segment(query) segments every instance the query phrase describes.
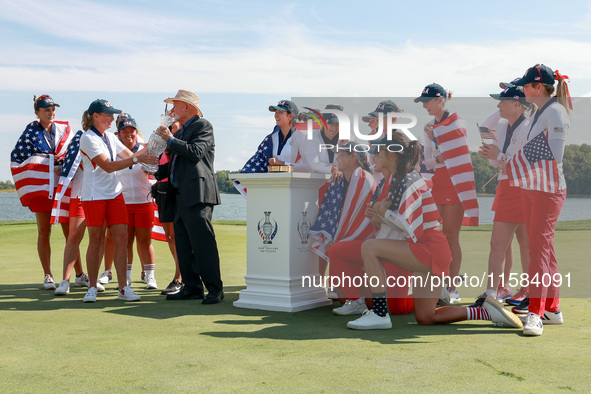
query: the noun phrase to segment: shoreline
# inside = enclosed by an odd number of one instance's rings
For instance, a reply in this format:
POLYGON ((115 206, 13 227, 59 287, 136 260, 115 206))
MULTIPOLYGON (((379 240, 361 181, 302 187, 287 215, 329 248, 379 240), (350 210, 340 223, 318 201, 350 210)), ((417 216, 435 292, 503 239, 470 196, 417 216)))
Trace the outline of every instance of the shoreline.
MULTIPOLYGON (((558 221, 555 229, 557 231, 587 231, 591 230, 591 218, 586 220, 558 221)), ((214 220, 211 222, 215 225, 232 226, 246 226, 248 221, 230 220, 214 220)), ((461 231, 492 231, 492 224, 482 224, 477 227, 462 226, 461 231)), ((9 226, 32 225, 36 225, 36 221, 0 221, 0 226, 9 226)))

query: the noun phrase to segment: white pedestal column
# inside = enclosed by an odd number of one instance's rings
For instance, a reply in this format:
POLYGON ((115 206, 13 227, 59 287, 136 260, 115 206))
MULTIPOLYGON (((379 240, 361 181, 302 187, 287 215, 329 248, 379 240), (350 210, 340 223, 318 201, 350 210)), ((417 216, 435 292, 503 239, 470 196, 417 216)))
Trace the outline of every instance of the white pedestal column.
MULTIPOLYGON (((245 277, 247 288, 241 291, 238 300, 233 303, 235 307, 276 311, 294 312, 328 305, 332 303, 327 297, 323 288, 309 286, 306 278, 306 287, 303 286, 304 278, 309 277, 312 284, 313 277, 318 276, 318 257, 311 252, 307 237, 310 227, 317 215, 318 190, 328 179, 330 175, 302 173, 264 173, 260 174, 233 174, 230 178, 239 180, 248 190, 247 210, 247 273, 245 277)), ((317 277, 316 283, 322 283, 317 277)))

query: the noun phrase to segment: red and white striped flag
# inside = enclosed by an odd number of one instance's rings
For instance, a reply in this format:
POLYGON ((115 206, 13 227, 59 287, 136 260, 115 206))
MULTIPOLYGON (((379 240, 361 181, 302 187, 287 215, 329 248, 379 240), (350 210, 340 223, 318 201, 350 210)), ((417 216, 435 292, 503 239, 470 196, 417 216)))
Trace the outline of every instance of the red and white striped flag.
POLYGON ((152 203, 155 205, 154 218, 154 224, 152 230, 152 234, 151 238, 154 240, 163 241, 167 241, 166 238, 164 230, 161 223, 159 219, 158 210, 155 203, 152 203))
POLYGON ((391 193, 390 197, 391 203, 390 208, 386 213, 385 218, 393 220, 398 219, 404 226, 411 239, 416 243, 421 237, 425 229, 439 227, 440 216, 430 190, 420 173, 416 171, 412 171, 405 176, 396 186, 395 190, 391 193))
POLYGON ((327 260, 326 251, 326 245, 330 242, 357 240, 363 240, 369 237, 373 231, 373 226, 370 220, 365 217, 365 208, 370 201, 376 188, 376 183, 372 175, 361 168, 357 168, 352 175, 348 188, 345 192, 342 186, 344 179, 340 182, 331 184, 324 197, 315 222, 312 226, 310 232, 311 248, 314 253, 327 260))
POLYGON ((473 168, 466 138, 466 122, 454 113, 440 123, 433 126, 433 130, 439 149, 443 156, 445 165, 450 175, 453 184, 459 199, 464 209, 464 218, 461 225, 472 226, 478 226, 479 212, 473 168))
MULTIPOLYGON (((157 205, 155 201, 150 201, 154 206, 154 220, 152 230, 151 239, 161 241, 167 241, 165 233, 161 223, 159 219, 158 209, 157 205)), ((149 177, 149 181, 151 185, 153 185, 158 182, 156 181, 151 174, 149 177)))
POLYGON ((80 141, 83 131, 79 130, 73 137, 68 145, 58 184, 51 215, 51 223, 57 224, 60 222, 64 222, 64 218, 69 219, 69 210, 71 187, 71 182, 75 175, 81 165, 80 141))
MULTIPOLYGON (((68 145, 73 136, 69 124, 65 122, 54 121, 57 143, 55 150, 50 147, 44 136, 42 127, 36 121, 30 123, 23 132, 11 154, 11 170, 18 196, 23 206, 29 206, 34 198, 41 197, 53 200, 55 196, 55 190, 57 186, 57 177, 54 173, 55 163, 64 159, 68 145)), ((59 221, 66 223, 68 219, 67 215, 59 221)))
POLYGON ((489 139, 498 142, 499 140, 498 136, 495 130, 494 130, 481 126, 476 125, 480 128, 479 129, 480 135, 482 140, 489 139))
POLYGON ((558 167, 551 150, 545 133, 542 132, 525 144, 521 150, 507 163, 507 171, 511 186, 520 187, 544 192, 555 193, 559 190, 559 176, 558 167))

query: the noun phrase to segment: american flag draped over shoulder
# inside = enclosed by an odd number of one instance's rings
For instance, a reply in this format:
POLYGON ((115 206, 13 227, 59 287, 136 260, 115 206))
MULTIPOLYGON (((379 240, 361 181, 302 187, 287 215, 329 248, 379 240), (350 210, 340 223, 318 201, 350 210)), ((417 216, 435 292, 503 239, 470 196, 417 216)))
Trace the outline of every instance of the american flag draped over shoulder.
POLYGON ((479 210, 473 168, 469 151, 466 139, 466 122, 454 113, 440 123, 433 126, 433 131, 440 151, 443 156, 445 165, 449 173, 456 192, 461 203, 464 209, 464 218, 461 225, 474 226, 478 226, 479 214, 479 210))
POLYGON ((280 126, 275 126, 275 127, 272 133, 266 136, 259 146, 256 153, 248 160, 244 166, 240 171, 242 173, 259 173, 268 172, 268 163, 269 159, 273 157, 273 145, 272 138, 273 134, 280 130, 280 126))
POLYGON ((544 192, 555 193, 559 190, 559 178, 558 167, 547 140, 546 134, 542 132, 525 144, 521 150, 508 161, 507 166, 507 171, 511 186, 525 188, 544 192))
MULTIPOLYGON (((272 137, 274 133, 280 130, 279 126, 276 125, 272 133, 266 136, 259 146, 256 153, 249 159, 240 171, 240 173, 263 173, 268 172, 269 159, 273 157, 273 146, 272 137)), ((247 198, 247 190, 239 181, 235 180, 233 182, 234 187, 238 190, 243 197, 247 198)))
POLYGON ((385 218, 393 221, 397 219, 404 227, 410 238, 416 243, 421 237, 425 229, 438 227, 440 217, 435 203, 430 190, 422 176, 416 171, 412 171, 405 176, 396 186, 395 190, 391 192, 390 196, 391 204, 389 209, 386 213, 385 218))
POLYGON ((65 155, 67 146, 72 137, 70 128, 67 122, 54 121, 54 124, 60 133, 61 137, 54 152, 48 144, 43 134, 43 128, 35 121, 29 124, 23 132, 11 154, 11 171, 17 192, 23 206, 29 206, 34 198, 40 197, 54 199, 55 176, 53 172, 55 161, 63 159, 65 155))
POLYGON ((71 185, 71 181, 79 168, 81 160, 80 149, 80 139, 84 131, 79 130, 68 144, 60 176, 58 183, 57 190, 52 211, 52 216, 51 220, 54 224, 67 222, 69 217, 69 209, 71 185))
POLYGON ((357 168, 354 172, 347 188, 344 178, 339 182, 330 185, 321 204, 317 218, 310 230, 311 248, 314 253, 327 260, 326 251, 326 245, 330 242, 335 242, 365 239, 371 235, 373 228, 370 220, 365 217, 365 208, 370 201, 376 187, 376 183, 372 175, 361 168, 357 168))

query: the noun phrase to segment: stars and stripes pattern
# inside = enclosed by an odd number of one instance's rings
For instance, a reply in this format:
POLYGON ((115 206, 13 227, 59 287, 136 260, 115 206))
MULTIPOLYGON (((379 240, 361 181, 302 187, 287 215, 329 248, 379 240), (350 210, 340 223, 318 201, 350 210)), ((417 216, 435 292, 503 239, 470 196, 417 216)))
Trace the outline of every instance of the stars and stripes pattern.
POLYGON ((279 126, 276 126, 273 132, 265 137, 259 146, 255 154, 248 160, 244 166, 240 171, 242 173, 259 173, 268 172, 268 165, 269 159, 273 157, 273 149, 272 134, 280 130, 279 126))
POLYGON ((392 178, 392 175, 390 174, 387 179, 385 177, 381 179, 376 188, 372 196, 371 201, 372 204, 383 199, 388 196, 388 185, 389 185, 392 178))
POLYGON ((404 227, 408 235, 415 243, 419 240, 426 229, 431 228, 438 227, 440 218, 438 211, 430 190, 420 173, 416 171, 412 171, 406 175, 390 194, 391 204, 389 210, 386 211, 385 218, 395 222, 396 218, 404 227))
POLYGON ((478 126, 481 138, 483 140, 487 139, 496 141, 497 143, 499 140, 499 138, 495 130, 490 129, 482 126, 478 126))
MULTIPOLYGON (((273 157, 273 144, 272 137, 274 133, 280 130, 279 126, 276 125, 272 133, 266 136, 259 146, 256 152, 246 163, 240 171, 242 173, 263 173, 268 172, 269 159, 273 157)), ((233 185, 242 196, 247 198, 247 189, 238 180, 234 180, 233 185)))
POLYGON ((68 145, 64 159, 59 180, 53 206, 51 218, 51 222, 55 224, 66 222, 69 217, 69 209, 71 186, 71 182, 79 167, 81 162, 80 145, 80 139, 84 131, 79 130, 74 136, 68 145))
POLYGON ((433 126, 433 131, 440 151, 443 156, 445 165, 448 171, 458 197, 464 209, 464 218, 461 225, 474 226, 478 226, 479 214, 479 210, 473 168, 466 138, 466 122, 454 113, 440 123, 433 126))
POLYGON ((330 242, 361 240, 367 239, 373 233, 373 227, 371 221, 365 217, 365 208, 370 201, 376 188, 376 183, 372 175, 361 168, 357 168, 354 172, 347 188, 343 177, 340 182, 332 183, 329 187, 324 197, 315 222, 310 230, 311 250, 318 255, 327 260, 326 251, 326 245, 330 242))
POLYGON ((546 133, 542 132, 525 144, 521 150, 512 158, 507 162, 507 171, 511 186, 518 187, 545 192, 554 193, 559 192, 559 172, 558 167, 547 140, 546 133))
POLYGON ((56 180, 53 170, 55 162, 64 158, 68 144, 72 137, 69 123, 55 121, 56 136, 62 135, 54 151, 50 147, 43 134, 43 128, 35 121, 29 124, 25 129, 11 154, 11 171, 17 192, 23 206, 29 206, 34 198, 40 197, 53 199, 56 180))

